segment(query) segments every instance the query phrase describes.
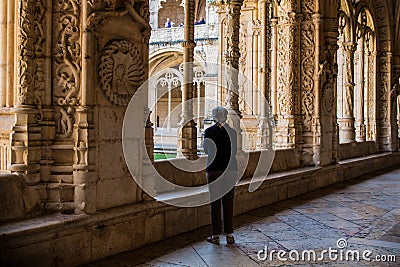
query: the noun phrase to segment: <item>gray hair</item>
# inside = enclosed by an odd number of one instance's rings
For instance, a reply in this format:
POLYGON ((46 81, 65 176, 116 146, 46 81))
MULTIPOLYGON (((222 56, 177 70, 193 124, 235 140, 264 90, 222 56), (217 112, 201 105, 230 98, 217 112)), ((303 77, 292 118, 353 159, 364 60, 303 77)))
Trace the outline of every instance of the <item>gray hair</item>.
POLYGON ((215 107, 212 111, 212 116, 214 120, 221 123, 225 123, 227 119, 228 111, 226 108, 219 106, 217 107, 215 107))

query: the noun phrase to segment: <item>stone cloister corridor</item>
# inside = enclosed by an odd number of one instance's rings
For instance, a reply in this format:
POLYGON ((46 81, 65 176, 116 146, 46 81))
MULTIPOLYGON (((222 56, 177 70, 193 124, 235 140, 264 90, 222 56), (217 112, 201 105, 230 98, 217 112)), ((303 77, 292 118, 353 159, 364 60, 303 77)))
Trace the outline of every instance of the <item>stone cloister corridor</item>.
MULTIPOLYGON (((270 265, 267 261, 257 262, 257 252, 267 245, 278 250, 335 248, 337 241, 347 242, 349 248, 397 257, 397 263, 361 262, 368 266, 399 266, 399 256, 400 112, 400 0, 0 0, 0 266, 115 266, 141 264, 145 266, 235 266, 270 265), (206 180, 205 130, 213 124, 211 109, 223 105, 228 111, 228 123, 236 133, 235 149, 239 174, 234 189, 235 236, 238 242, 233 246, 208 244, 204 240, 209 233, 210 223, 209 191, 206 180), (159 256, 152 249, 164 251, 159 256)), ((359 262, 326 261, 312 263, 298 262, 305 265, 358 266, 359 262)), ((279 258, 273 265, 286 265, 279 258)))
POLYGON ((208 227, 203 227, 197 230, 168 239, 135 251, 131 251, 114 256, 86 265, 91 267, 136 266, 189 266, 193 267, 232 266, 398 266, 400 251, 400 203, 396 198, 400 190, 400 169, 393 169, 386 172, 382 172, 357 178, 350 181, 343 182, 303 195, 260 208, 237 217, 236 245, 228 245, 224 242, 220 245, 211 245, 203 239, 208 233, 208 227), (377 255, 387 256, 383 262, 369 262, 359 257, 360 261, 345 258, 334 262, 327 256, 322 260, 318 260, 321 251, 330 247, 338 250, 337 241, 343 237, 347 243, 345 249, 372 250, 374 255, 369 259, 374 260, 377 255), (316 250, 316 260, 308 260, 307 256, 301 260, 291 260, 286 254, 280 261, 275 253, 272 261, 263 254, 257 255, 260 250, 265 250, 265 245, 269 254, 273 250, 296 250, 300 253, 305 250, 316 250), (389 259, 390 255, 395 256, 397 260, 389 259), (392 181, 396 181, 395 187, 392 181))

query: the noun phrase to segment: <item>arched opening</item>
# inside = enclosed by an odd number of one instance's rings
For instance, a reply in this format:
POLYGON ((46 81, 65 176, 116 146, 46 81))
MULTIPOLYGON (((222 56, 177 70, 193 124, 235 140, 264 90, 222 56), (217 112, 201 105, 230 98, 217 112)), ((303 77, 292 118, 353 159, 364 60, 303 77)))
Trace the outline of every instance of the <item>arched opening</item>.
POLYGON ((354 115, 353 111, 354 105, 353 101, 354 87, 354 81, 353 77, 354 71, 354 54, 355 44, 352 42, 353 38, 353 29, 350 6, 346 1, 342 1, 341 0, 338 15, 339 26, 338 24, 339 33, 337 57, 338 70, 337 85, 337 119, 339 127, 339 143, 349 143, 354 142, 355 138, 354 127, 354 115))
MULTIPOLYGON (((177 147, 178 137, 178 130, 180 126, 182 109, 183 97, 182 93, 184 81, 181 65, 183 61, 183 53, 178 49, 166 49, 160 50, 150 55, 149 65, 151 81, 149 91, 149 106, 154 126, 154 146, 156 158, 158 154, 164 154, 168 156, 175 156, 177 147)), ((194 120, 196 123, 198 131, 198 139, 197 141, 198 147, 201 151, 201 139, 202 133, 207 125, 203 122, 207 117, 208 110, 205 105, 205 100, 206 84, 204 74, 204 70, 200 63, 195 63, 194 70, 194 81, 193 100, 191 103, 193 107, 194 120)))
POLYGON ((354 104, 355 117, 356 139, 357 142, 372 141, 376 141, 376 115, 375 117, 376 89, 375 82, 376 70, 375 29, 373 20, 368 8, 363 7, 360 11, 357 17, 356 26, 356 35, 357 49, 355 53, 354 70, 355 85, 354 104))

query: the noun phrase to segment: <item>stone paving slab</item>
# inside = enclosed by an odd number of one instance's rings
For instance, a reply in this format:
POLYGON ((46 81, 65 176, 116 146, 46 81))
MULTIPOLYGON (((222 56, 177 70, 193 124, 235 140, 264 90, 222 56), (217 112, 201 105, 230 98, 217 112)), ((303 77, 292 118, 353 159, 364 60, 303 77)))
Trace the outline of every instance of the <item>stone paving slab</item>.
POLYGON ((204 240, 209 233, 209 226, 203 227, 187 233, 159 242, 147 247, 110 257, 87 265, 90 266, 238 266, 400 266, 400 197, 400 169, 387 173, 372 175, 344 182, 294 198, 260 208, 235 218, 236 227, 235 231, 236 245, 227 245, 223 236, 220 245, 209 244, 204 240), (341 260, 331 260, 325 253, 321 260, 283 260, 278 258, 276 253, 280 251, 288 255, 296 250, 300 255, 312 249, 317 255, 330 248, 345 254, 355 250, 361 253, 366 250, 370 250, 373 257, 380 256, 395 257, 397 262, 389 262, 341 260), (263 260, 262 255, 266 255, 265 250, 272 255, 272 261, 268 258, 263 260), (339 239, 345 245, 338 248, 339 239))
POLYGON ((179 265, 188 266, 193 266, 200 267, 207 266, 207 265, 203 260, 201 256, 198 253, 193 247, 194 246, 189 246, 170 253, 161 257, 157 258, 157 260, 162 262, 179 265))

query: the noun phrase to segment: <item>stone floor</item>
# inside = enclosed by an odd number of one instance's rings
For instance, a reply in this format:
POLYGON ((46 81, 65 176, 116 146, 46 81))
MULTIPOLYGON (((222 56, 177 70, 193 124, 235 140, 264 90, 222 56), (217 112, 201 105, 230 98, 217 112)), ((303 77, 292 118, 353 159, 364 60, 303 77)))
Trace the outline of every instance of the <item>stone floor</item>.
POLYGON ((236 229, 235 231, 236 245, 228 245, 223 237, 220 245, 209 244, 204 240, 209 232, 209 226, 165 240, 147 247, 110 257, 86 266, 278 266, 400 266, 400 169, 356 179, 338 184, 291 199, 261 208, 235 218, 236 229), (379 256, 381 259, 395 257, 398 262, 377 262, 379 256), (363 260, 364 255, 373 261, 363 260), (359 261, 355 261, 359 252, 359 261))

